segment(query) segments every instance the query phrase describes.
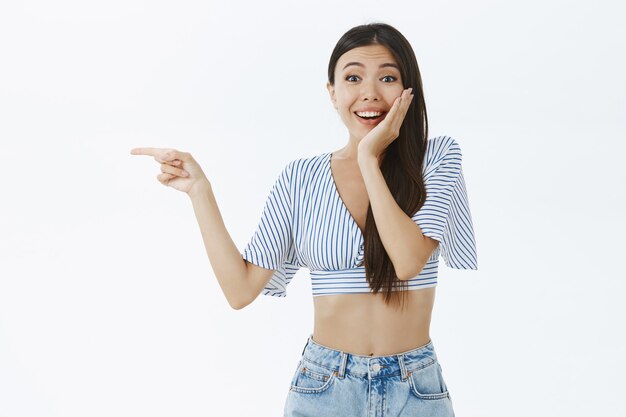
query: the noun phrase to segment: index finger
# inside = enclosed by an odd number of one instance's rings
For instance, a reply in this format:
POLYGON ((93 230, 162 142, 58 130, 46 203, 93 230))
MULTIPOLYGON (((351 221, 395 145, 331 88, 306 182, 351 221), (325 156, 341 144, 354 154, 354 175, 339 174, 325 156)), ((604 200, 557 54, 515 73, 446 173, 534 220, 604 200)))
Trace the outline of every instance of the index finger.
POLYGON ((161 148, 143 147, 138 147, 140 148, 135 148, 131 149, 130 154, 137 155, 143 155, 156 156, 162 153, 166 150, 161 148))

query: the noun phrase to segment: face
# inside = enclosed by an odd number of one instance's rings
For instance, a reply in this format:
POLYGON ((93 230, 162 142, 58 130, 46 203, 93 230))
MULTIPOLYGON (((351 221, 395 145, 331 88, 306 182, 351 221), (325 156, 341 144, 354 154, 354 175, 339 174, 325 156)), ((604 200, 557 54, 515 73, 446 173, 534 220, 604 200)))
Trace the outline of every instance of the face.
POLYGON ((404 88, 399 69, 399 65, 389 50, 381 45, 371 45, 352 49, 341 56, 335 69, 335 85, 331 86, 327 81, 327 86, 332 102, 350 133, 351 139, 361 140, 370 130, 384 119, 396 98, 402 94, 404 88), (367 120, 356 114, 364 111, 382 112, 382 115, 375 119, 367 120))

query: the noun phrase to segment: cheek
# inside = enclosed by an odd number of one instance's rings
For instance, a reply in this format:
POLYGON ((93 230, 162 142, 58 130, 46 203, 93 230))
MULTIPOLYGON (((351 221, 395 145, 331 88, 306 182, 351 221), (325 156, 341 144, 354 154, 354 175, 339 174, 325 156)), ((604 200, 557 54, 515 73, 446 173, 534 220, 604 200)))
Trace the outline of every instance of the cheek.
POLYGON ((343 98, 337 100, 337 103, 338 109, 342 114, 349 115, 354 105, 354 101, 353 100, 349 100, 344 97, 341 97, 343 98))
POLYGON ((353 117, 354 116, 352 112, 351 113, 351 109, 350 105, 340 105, 339 110, 339 114, 342 120, 346 125, 350 125, 354 122, 353 117))
POLYGON ((352 114, 348 108, 343 108, 340 115, 342 119, 345 123, 349 123, 351 122, 352 114))
POLYGON ((352 106, 355 100, 359 98, 357 92, 347 89, 342 86, 337 86, 335 91, 335 95, 337 103, 343 107, 348 106, 352 106))
POLYGON ((385 100, 387 103, 390 108, 394 103, 396 99, 402 95, 402 89, 399 89, 395 90, 394 88, 394 91, 389 92, 389 94, 385 96, 385 100))

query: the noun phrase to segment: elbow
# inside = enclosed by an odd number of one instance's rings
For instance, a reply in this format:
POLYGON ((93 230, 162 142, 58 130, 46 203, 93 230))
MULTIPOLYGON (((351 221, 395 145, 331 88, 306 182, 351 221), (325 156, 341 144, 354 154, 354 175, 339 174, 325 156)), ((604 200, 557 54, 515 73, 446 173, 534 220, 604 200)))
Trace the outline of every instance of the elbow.
POLYGON ((412 279, 416 277, 420 274, 424 267, 426 263, 424 262, 420 262, 416 264, 412 264, 409 268, 401 269, 397 274, 398 279, 404 281, 412 279))
POLYGON ((240 310, 252 303, 247 299, 241 298, 237 298, 239 299, 228 299, 228 302, 231 308, 235 310, 240 310))
POLYGON ((420 274, 427 263, 438 242, 433 239, 424 237, 424 240, 428 242, 428 247, 426 251, 411 255, 409 259, 404 262, 400 267, 396 268, 398 279, 405 281, 416 277, 420 274))
POLYGON ((234 310, 239 310, 245 307, 244 305, 240 303, 236 303, 229 301, 229 303, 230 307, 234 310))
POLYGON ((255 298, 251 296, 250 289, 247 284, 248 284, 247 272, 241 279, 234 279, 229 283, 229 287, 225 289, 222 287, 228 303, 233 310, 241 310, 253 302, 255 298))
POLYGON ((397 274, 397 278, 401 281, 406 281, 410 279, 415 277, 418 274, 397 274))
POLYGON ((246 302, 236 301, 229 301, 229 304, 232 309, 236 310, 240 310, 250 304, 246 302))

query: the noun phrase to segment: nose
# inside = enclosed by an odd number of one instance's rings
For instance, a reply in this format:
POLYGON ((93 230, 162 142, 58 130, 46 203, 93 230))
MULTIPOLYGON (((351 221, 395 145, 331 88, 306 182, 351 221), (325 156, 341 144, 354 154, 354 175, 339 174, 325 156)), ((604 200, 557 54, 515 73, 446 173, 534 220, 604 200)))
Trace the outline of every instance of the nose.
POLYGON ((368 82, 364 82, 360 85, 362 85, 361 97, 362 101, 368 100, 369 101, 380 101, 380 96, 377 89, 376 84, 376 80, 368 82))

